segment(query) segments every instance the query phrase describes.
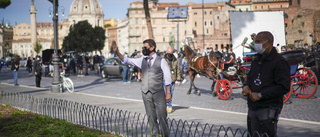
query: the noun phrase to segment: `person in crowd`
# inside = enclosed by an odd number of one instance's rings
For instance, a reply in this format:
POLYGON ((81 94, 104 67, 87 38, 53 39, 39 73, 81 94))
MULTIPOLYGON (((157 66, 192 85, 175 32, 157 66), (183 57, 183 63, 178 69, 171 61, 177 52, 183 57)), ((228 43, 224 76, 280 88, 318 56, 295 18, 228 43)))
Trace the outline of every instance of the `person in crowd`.
POLYGON ((74 73, 72 74, 75 75, 76 75, 76 63, 74 57, 72 57, 70 61, 70 72, 74 73))
POLYGON ((279 116, 283 106, 283 96, 290 91, 290 67, 286 60, 278 53, 273 45, 274 40, 273 35, 267 31, 263 31, 258 33, 256 40, 255 49, 258 54, 256 58, 252 61, 250 72, 249 70, 248 78, 244 85, 242 93, 243 96, 247 96, 248 106, 247 126, 249 133, 253 136, 258 136, 267 133, 268 136, 272 137, 277 136, 277 125, 279 118, 279 116), (256 131, 259 135, 255 134, 256 131))
POLYGON ((88 72, 88 71, 90 64, 89 56, 87 54, 84 58, 85 63, 84 61, 85 65, 85 75, 89 75, 88 72))
POLYGON ((18 73, 20 65, 20 56, 16 56, 13 61, 12 64, 11 70, 13 71, 14 84, 15 86, 19 86, 18 81, 18 73))
MULTIPOLYGON (((166 52, 165 59, 168 64, 171 74, 171 88, 170 92, 171 96, 171 100, 167 103, 167 113, 171 113, 175 111, 173 110, 172 105, 172 101, 173 93, 176 81, 179 87, 181 83, 180 81, 181 81, 180 65, 178 60, 173 54, 174 52, 173 48, 169 47, 166 52)), ((165 80, 164 82, 164 87, 166 93, 166 89, 165 80)))
POLYGON ((228 70, 227 69, 235 64, 235 54, 233 52, 231 47, 229 48, 228 49, 227 56, 225 58, 224 71, 228 70))
POLYGON ((40 56, 37 56, 35 61, 34 62, 33 66, 34 70, 35 78, 36 87, 40 87, 41 80, 42 74, 42 61, 40 56))
MULTIPOLYGON (((123 76, 123 80, 124 84, 131 83, 130 78, 129 80, 130 76, 130 69, 129 65, 125 64, 124 63, 122 67, 123 69, 123 73, 122 71, 123 76)), ((128 56, 128 53, 126 52, 125 51, 124 56, 128 56)))
POLYGON ((93 60, 94 70, 95 75, 99 75, 100 62, 101 64, 102 62, 102 61, 98 54, 97 53, 93 56, 93 60))
POLYGON ((309 48, 308 44, 306 43, 305 43, 302 50, 303 51, 303 55, 304 53, 307 57, 308 56, 310 51, 309 48))
MULTIPOLYGON (((136 78, 137 76, 137 81, 139 82, 143 81, 141 80, 142 74, 141 69, 139 67, 135 66, 132 66, 135 68, 133 68, 136 78)), ((142 56, 141 51, 137 51, 137 53, 135 57, 133 58, 141 58, 142 56)))
POLYGON ((32 62, 31 57, 28 57, 26 66, 27 68, 28 73, 29 71, 29 76, 33 75, 32 74, 32 62))
POLYGON ((112 42, 112 46, 113 50, 123 62, 123 63, 139 67, 142 71, 142 83, 141 85, 142 97, 145 107, 147 116, 149 117, 150 123, 153 128, 154 135, 158 136, 159 132, 159 126, 157 121, 159 121, 162 128, 161 131, 163 137, 169 137, 169 132, 167 120, 166 102, 170 102, 171 98, 170 92, 171 76, 170 70, 168 64, 165 59, 162 58, 156 54, 156 44, 154 40, 150 39, 143 40, 143 49, 142 54, 147 57, 133 58, 129 58, 126 56, 124 56, 119 52, 118 47, 115 41, 112 42), (164 91, 163 80, 165 81, 166 89, 166 94, 164 91))
POLYGON ((281 52, 283 52, 287 51, 286 47, 284 46, 281 47, 281 52))
POLYGON ((251 36, 252 41, 247 47, 244 42, 244 44, 241 45, 244 47, 251 50, 249 51, 251 52, 255 52, 255 43, 256 35, 257 34, 253 33, 249 36, 251 36))
POLYGON ((77 58, 77 63, 78 75, 81 76, 83 75, 83 60, 82 56, 79 55, 77 58))
POLYGON ((224 47, 222 51, 223 58, 222 56, 223 62, 223 71, 226 71, 228 68, 228 63, 227 63, 230 59, 230 57, 228 53, 228 48, 226 47, 224 47))
POLYGON ((53 53, 49 61, 49 68, 50 76, 53 77, 54 66, 53 63, 54 54, 53 53))

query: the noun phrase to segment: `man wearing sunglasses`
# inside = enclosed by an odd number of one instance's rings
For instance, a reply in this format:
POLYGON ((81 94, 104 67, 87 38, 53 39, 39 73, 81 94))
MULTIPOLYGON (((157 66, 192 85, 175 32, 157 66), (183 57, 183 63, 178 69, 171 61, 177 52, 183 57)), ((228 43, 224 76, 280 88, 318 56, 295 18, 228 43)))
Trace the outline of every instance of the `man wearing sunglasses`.
POLYGON ((142 81, 141 85, 142 97, 145 107, 146 113, 148 116, 150 122, 150 126, 152 128, 154 135, 160 134, 165 137, 169 137, 169 132, 167 120, 166 102, 171 101, 170 89, 171 85, 171 75, 170 70, 167 63, 165 59, 162 58, 156 54, 156 45, 155 41, 151 39, 143 40, 143 45, 142 52, 145 57, 135 58, 131 58, 124 56, 119 52, 118 47, 115 41, 112 42, 112 49, 115 53, 122 61, 123 64, 131 65, 139 67, 142 71, 142 81), (157 121, 159 121, 161 128, 161 133, 159 133, 159 126, 157 121), (165 92, 163 84, 163 79, 165 82, 166 92, 165 92))

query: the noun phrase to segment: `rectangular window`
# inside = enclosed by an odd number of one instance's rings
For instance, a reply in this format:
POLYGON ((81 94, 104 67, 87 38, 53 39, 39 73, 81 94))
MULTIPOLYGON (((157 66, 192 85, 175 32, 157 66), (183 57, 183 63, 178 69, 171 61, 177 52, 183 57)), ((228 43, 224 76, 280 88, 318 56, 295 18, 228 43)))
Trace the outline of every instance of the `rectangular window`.
POLYGON ((139 38, 137 36, 136 41, 138 44, 139 42, 139 38))
POLYGON ((197 15, 197 12, 194 12, 194 15, 197 15))
POLYGON ((261 9, 263 9, 263 6, 261 6, 261 9))
POLYGON ((136 28, 136 35, 139 35, 139 28, 136 28))
POLYGON ((197 27, 197 22, 195 21, 194 25, 195 23, 195 27, 197 27))
POLYGON ((142 28, 142 34, 145 34, 145 28, 142 28))
POLYGON ((145 25, 145 19, 142 19, 142 24, 145 25))
POLYGON ((208 12, 204 11, 204 15, 208 14, 206 13, 208 12))
POLYGON ((206 29, 206 34, 209 34, 209 29, 206 29))
POLYGON ((163 42, 165 42, 165 37, 163 37, 163 42))
POLYGON ((139 24, 139 20, 138 17, 135 21, 135 24, 139 24))
POLYGON ((212 11, 210 11, 210 15, 212 15, 212 11))
POLYGON ((162 28, 162 33, 163 35, 166 34, 166 28, 162 28))
POLYGON ((156 24, 156 22, 154 18, 152 21, 152 24, 156 24))
POLYGON ((153 33, 156 34, 156 28, 153 28, 153 33))

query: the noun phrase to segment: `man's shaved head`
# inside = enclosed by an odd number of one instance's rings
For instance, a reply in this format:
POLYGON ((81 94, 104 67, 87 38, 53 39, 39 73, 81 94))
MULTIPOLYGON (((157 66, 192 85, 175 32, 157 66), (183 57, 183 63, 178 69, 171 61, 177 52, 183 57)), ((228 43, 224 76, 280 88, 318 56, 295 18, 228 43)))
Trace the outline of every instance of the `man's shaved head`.
POLYGON ((263 36, 261 37, 263 37, 267 40, 273 43, 274 39, 272 34, 268 31, 261 31, 263 32, 259 32, 258 34, 259 36, 259 34, 263 36))
POLYGON ((167 51, 166 52, 166 53, 170 53, 173 54, 173 50, 174 51, 172 47, 168 47, 167 51))

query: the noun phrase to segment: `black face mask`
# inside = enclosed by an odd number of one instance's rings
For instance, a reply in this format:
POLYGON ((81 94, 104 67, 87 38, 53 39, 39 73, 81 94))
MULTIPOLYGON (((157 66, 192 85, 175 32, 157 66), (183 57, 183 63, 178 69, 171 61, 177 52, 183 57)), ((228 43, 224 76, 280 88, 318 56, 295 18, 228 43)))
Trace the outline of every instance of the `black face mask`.
POLYGON ((142 51, 143 55, 148 56, 149 56, 149 55, 152 51, 149 50, 151 49, 148 49, 144 47, 143 47, 142 51))
POLYGON ((169 53, 167 53, 167 57, 169 61, 172 61, 173 59, 173 54, 169 53))

